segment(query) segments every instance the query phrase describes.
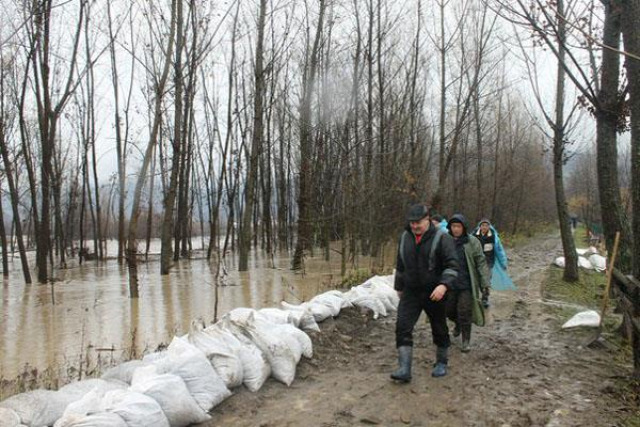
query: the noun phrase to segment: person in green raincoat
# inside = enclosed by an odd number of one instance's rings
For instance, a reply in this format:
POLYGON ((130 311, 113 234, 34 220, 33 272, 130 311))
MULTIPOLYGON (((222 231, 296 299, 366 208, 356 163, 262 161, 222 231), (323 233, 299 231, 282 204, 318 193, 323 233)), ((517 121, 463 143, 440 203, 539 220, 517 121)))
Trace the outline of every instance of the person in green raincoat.
POLYGON ((472 323, 484 327, 484 309, 482 303, 482 295, 487 293, 490 285, 487 263, 479 240, 468 233, 465 217, 460 214, 455 214, 449 220, 448 226, 449 232, 454 239, 459 265, 459 272, 457 280, 453 287, 453 291, 449 294, 447 302, 447 317, 455 323, 454 336, 462 335, 462 343, 461 352, 470 352, 470 343, 472 323))

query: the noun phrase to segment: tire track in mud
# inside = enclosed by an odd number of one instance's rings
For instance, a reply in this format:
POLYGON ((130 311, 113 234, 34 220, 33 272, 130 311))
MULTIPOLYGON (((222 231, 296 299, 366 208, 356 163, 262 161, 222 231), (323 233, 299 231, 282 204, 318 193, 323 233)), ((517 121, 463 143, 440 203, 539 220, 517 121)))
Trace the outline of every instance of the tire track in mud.
POLYGON ((612 396, 616 376, 627 374, 622 367, 608 365, 615 351, 607 348, 592 349, 579 347, 575 335, 558 330, 561 320, 541 302, 541 288, 548 265, 561 250, 558 236, 535 237, 527 244, 510 252, 510 272, 519 289, 515 292, 493 292, 488 325, 482 328, 473 327, 471 353, 461 354, 459 339, 455 339, 450 351, 449 374, 439 380, 429 377, 435 351, 424 316, 419 320, 416 330, 412 383, 405 385, 394 384, 388 376, 397 363, 394 342, 395 316, 374 321, 367 313, 346 309, 335 319, 326 321, 321 325, 322 333, 313 334, 314 358, 300 363, 295 382, 288 388, 270 379, 257 394, 242 389, 214 410, 212 421, 203 425, 272 426, 349 426, 353 425, 470 426, 616 426, 629 410, 612 396))

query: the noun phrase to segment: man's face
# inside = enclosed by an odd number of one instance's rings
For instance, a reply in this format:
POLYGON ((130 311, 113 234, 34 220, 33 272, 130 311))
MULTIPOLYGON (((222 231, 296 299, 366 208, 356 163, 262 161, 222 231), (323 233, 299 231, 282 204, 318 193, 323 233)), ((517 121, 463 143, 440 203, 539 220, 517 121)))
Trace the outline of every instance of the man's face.
POLYGON ((485 222, 484 222, 480 225, 480 229, 482 233, 483 234, 487 234, 489 230, 489 224, 485 222))
POLYGON ((429 216, 427 216, 418 221, 410 221, 410 226, 414 234, 419 235, 424 234, 424 232, 426 232, 429 227, 430 221, 429 216))
POLYGON ((462 236, 464 232, 464 228, 462 224, 458 223, 451 223, 450 226, 451 232, 453 236, 457 238, 462 236))

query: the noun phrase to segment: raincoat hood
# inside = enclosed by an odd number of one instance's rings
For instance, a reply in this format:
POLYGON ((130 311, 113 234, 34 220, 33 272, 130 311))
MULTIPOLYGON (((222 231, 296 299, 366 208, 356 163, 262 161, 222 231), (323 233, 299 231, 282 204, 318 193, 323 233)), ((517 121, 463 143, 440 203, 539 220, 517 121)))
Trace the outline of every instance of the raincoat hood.
POLYGON ((468 234, 468 228, 466 218, 461 214, 455 214, 449 219, 448 223, 447 228, 450 232, 451 228, 451 224, 456 223, 462 224, 463 228, 463 233, 464 235, 468 234))

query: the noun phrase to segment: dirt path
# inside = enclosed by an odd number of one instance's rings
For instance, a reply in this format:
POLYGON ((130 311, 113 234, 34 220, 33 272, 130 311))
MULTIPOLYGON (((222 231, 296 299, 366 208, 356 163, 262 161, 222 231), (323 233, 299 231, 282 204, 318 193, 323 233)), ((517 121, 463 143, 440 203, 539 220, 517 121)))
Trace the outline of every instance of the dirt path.
POLYGON ((616 350, 579 348, 575 334, 558 331, 560 320, 540 302, 540 292, 545 270, 551 261, 560 251, 558 238, 534 238, 528 245, 510 252, 511 263, 510 272, 519 288, 516 292, 493 293, 489 325, 473 329, 471 353, 461 354, 459 339, 455 339, 450 351, 449 374, 441 379, 431 378, 430 372, 435 352, 424 317, 419 320, 415 338, 413 381, 407 385, 395 384, 388 378, 396 363, 394 336, 395 315, 376 321, 356 310, 344 310, 337 319, 325 321, 321 326, 322 333, 314 335, 314 359, 300 362, 296 379, 290 388, 271 380, 257 393, 240 390, 213 411, 213 420, 205 425, 264 426, 347 426, 360 424, 434 426, 616 426, 628 410, 612 393, 616 377, 628 373, 624 366, 606 364, 616 350))

